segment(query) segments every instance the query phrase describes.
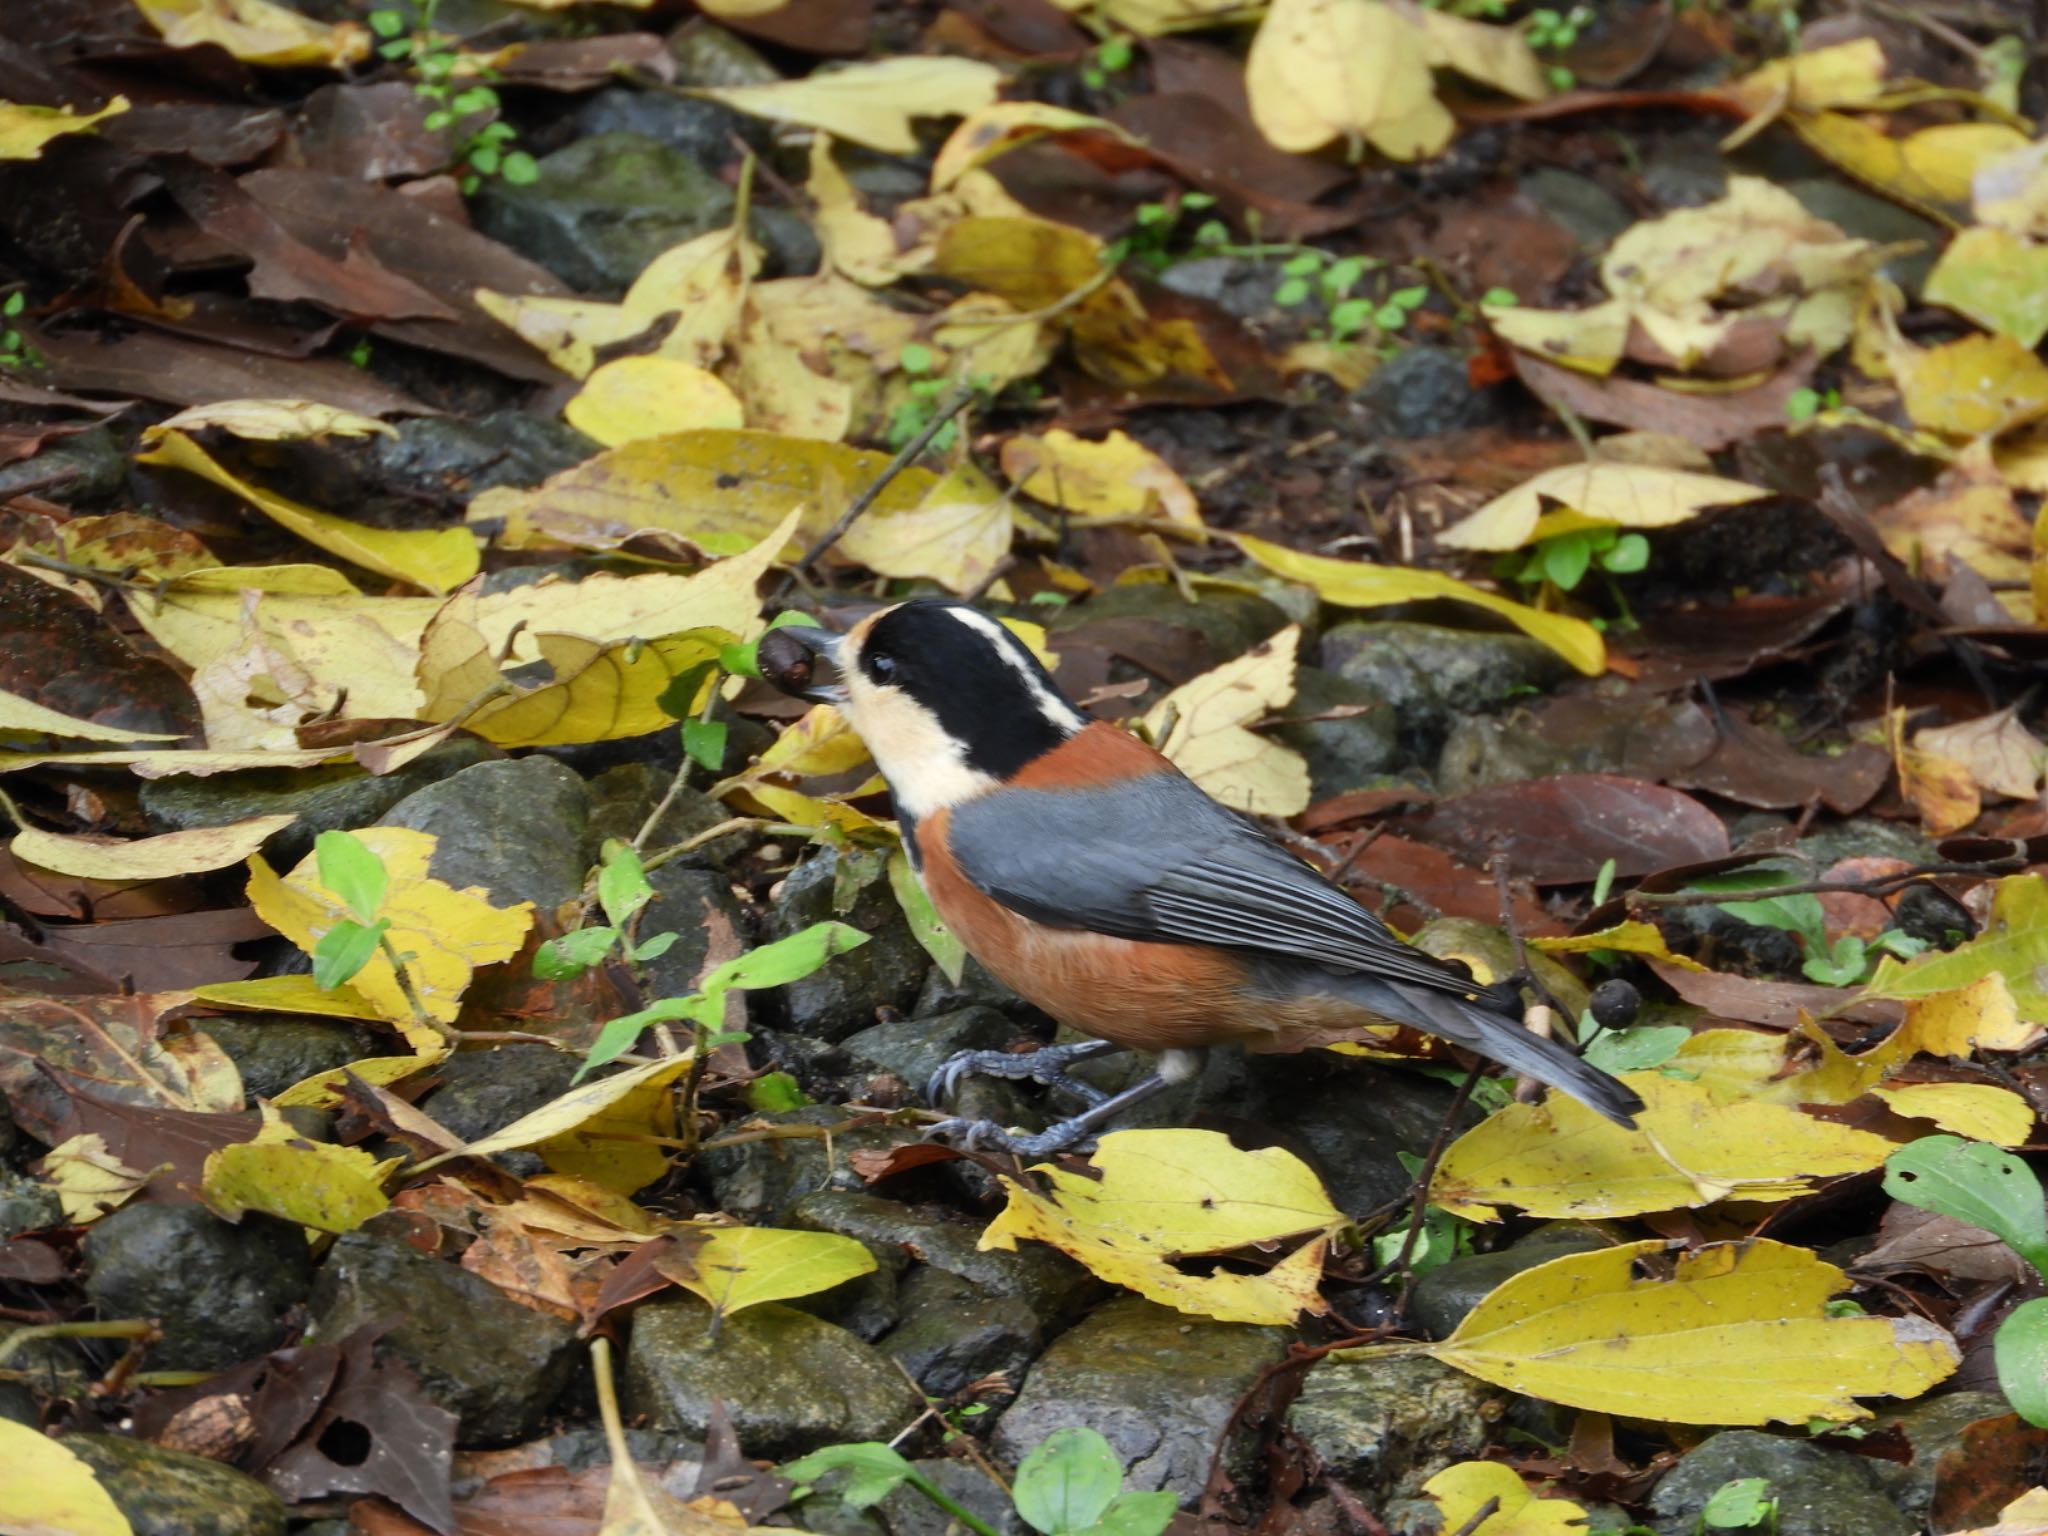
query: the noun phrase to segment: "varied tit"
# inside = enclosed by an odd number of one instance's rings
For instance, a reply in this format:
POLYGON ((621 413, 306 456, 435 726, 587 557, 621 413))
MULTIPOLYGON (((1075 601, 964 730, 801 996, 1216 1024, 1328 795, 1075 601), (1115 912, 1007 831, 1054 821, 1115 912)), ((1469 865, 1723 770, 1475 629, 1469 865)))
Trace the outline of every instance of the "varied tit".
POLYGON ((984 1050, 956 1057, 933 1079, 932 1098, 947 1096, 965 1072, 1033 1079, 1077 1092, 1090 1107, 1037 1136, 1016 1136, 987 1123, 946 1122, 970 1142, 1037 1156, 1081 1143, 1112 1116, 1196 1071, 1202 1047, 1233 1041, 1257 1050, 1291 1050, 1389 1020, 1437 1035, 1564 1092, 1624 1126, 1643 1105, 1625 1085, 1522 1024, 1518 998, 1397 939, 1378 918, 1242 817, 1211 798, 1158 751, 1130 734, 1081 714, 1023 642, 1002 624, 959 602, 917 599, 869 616, 843 636, 806 626, 778 630, 762 648, 763 673, 789 693, 837 705, 867 745, 891 790, 906 849, 939 916, 986 969, 1040 1009, 1093 1040, 1019 1055, 984 1050), (1157 1074, 1110 1098, 1067 1075, 1074 1061, 1122 1049, 1161 1053, 1157 1074), (837 687, 812 675, 815 656, 836 664, 837 687))

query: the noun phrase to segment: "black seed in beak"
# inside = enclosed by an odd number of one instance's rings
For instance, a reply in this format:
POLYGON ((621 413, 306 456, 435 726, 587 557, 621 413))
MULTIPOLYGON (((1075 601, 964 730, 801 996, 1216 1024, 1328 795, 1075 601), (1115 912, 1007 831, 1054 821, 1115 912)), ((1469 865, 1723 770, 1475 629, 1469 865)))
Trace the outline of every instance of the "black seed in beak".
POLYGON ((763 677, 782 692, 814 702, 837 703, 844 698, 844 690, 837 685, 818 682, 818 661, 835 659, 843 638, 837 633, 813 627, 794 626, 772 630, 761 639, 756 650, 757 665, 763 677))

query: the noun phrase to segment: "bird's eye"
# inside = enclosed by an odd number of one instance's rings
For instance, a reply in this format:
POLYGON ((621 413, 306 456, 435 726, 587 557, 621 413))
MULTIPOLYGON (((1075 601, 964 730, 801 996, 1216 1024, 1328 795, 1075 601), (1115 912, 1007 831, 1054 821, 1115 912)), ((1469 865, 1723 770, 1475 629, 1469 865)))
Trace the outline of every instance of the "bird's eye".
POLYGON ((889 682, 898 671, 898 664, 895 658, 886 654, 877 654, 868 658, 868 669, 878 682, 889 682))

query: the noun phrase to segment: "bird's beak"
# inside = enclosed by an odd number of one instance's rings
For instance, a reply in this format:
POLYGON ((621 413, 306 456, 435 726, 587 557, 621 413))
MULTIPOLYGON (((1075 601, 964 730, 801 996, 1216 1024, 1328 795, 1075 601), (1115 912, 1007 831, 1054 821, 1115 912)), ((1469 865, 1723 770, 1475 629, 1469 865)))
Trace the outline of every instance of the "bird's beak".
POLYGON ((756 654, 763 676, 783 692, 816 703, 841 704, 847 693, 842 685, 818 680, 820 659, 837 670, 845 637, 837 632, 806 625, 793 625, 771 631, 761 642, 756 654))

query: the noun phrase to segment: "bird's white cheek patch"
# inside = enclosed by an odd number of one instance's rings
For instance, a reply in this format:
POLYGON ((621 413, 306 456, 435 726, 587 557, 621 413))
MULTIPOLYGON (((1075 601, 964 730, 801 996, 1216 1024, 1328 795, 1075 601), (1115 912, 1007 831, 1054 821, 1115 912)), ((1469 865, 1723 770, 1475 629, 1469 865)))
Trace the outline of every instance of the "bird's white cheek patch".
POLYGON ((967 765, 964 745, 944 732, 936 717, 897 688, 875 685, 855 668, 848 673, 847 718, 866 744, 890 787, 900 810, 920 819, 946 807, 962 804, 998 786, 995 778, 967 765))

